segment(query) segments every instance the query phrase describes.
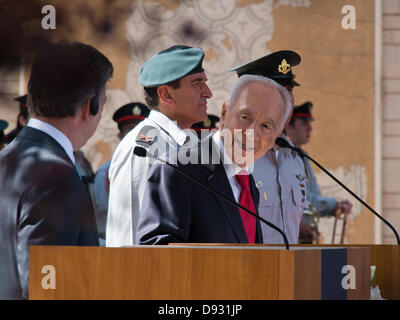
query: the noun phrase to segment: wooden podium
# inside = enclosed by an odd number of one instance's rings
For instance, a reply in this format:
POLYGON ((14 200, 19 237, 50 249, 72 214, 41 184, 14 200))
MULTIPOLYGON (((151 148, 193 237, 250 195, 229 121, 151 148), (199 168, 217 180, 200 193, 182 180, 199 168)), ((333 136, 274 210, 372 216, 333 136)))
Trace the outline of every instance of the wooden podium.
POLYGON ((319 247, 352 247, 356 246, 369 248, 371 253, 371 265, 376 265, 376 270, 374 282, 374 286, 378 285, 380 289, 382 297, 386 299, 400 300, 400 245, 390 245, 386 244, 378 245, 365 244, 349 245, 320 245, 294 245, 304 247, 308 246, 319 247))
POLYGON ((30 266, 29 299, 81 299, 184 300, 248 300, 285 299, 370 299, 370 273, 371 257, 370 248, 351 247, 339 248, 294 247, 287 251, 281 247, 259 246, 216 245, 192 246, 178 245, 174 246, 140 246, 121 248, 87 247, 36 246, 30 247, 30 266))

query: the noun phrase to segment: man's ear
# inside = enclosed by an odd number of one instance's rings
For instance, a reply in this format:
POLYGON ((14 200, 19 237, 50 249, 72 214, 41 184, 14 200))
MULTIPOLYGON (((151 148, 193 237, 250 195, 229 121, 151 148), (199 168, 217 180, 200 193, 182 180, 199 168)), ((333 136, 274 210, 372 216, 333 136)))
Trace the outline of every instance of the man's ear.
POLYGON ((227 106, 225 101, 222 106, 221 111, 219 125, 222 130, 224 127, 225 117, 227 109, 227 106))
POLYGON ((82 117, 85 121, 91 117, 89 116, 92 116, 90 109, 90 105, 91 101, 94 97, 94 95, 92 95, 87 101, 83 103, 81 108, 82 116, 82 117))
POLYGON ((294 129, 293 124, 292 124, 289 122, 284 126, 285 134, 289 135, 287 134, 291 134, 292 130, 294 129))
POLYGON ((163 86, 158 87, 157 92, 159 96, 160 101, 164 102, 166 104, 170 105, 174 105, 176 101, 175 100, 173 96, 173 89, 170 87, 165 85, 161 85, 163 86))

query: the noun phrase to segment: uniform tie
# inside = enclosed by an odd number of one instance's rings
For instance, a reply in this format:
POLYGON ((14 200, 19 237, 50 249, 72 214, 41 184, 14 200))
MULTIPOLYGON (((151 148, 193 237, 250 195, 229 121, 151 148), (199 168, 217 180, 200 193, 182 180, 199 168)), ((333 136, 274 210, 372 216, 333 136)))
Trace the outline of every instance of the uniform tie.
MULTIPOLYGON (((240 199, 239 201, 240 205, 253 212, 256 212, 255 205, 252 196, 250 192, 249 185, 250 184, 249 175, 245 174, 239 174, 234 176, 241 188, 240 199)), ((256 227, 256 218, 247 212, 239 208, 240 215, 247 235, 248 243, 255 243, 256 227)))

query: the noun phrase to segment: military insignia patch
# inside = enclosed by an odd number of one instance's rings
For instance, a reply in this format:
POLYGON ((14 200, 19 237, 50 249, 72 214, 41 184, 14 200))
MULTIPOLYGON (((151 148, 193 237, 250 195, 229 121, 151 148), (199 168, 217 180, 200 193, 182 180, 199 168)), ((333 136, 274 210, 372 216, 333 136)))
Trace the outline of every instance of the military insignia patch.
POLYGON ((290 63, 289 65, 285 59, 283 59, 281 63, 278 67, 278 71, 281 73, 286 74, 289 72, 290 72, 291 68, 290 63))
POLYGON ((140 141, 144 142, 151 143, 154 141, 154 137, 150 136, 146 136, 142 134, 139 134, 139 136, 137 140, 140 141))
POLYGON ((140 131, 136 139, 136 143, 137 143, 142 146, 147 147, 151 145, 156 141, 157 141, 157 135, 158 131, 156 128, 149 126, 144 126, 140 131))

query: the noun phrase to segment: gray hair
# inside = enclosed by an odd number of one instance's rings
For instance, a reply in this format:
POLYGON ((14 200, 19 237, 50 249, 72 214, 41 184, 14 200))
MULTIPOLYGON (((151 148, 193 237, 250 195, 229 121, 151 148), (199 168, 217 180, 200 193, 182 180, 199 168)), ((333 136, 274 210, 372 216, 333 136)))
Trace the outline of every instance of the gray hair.
POLYGON ((260 82, 269 86, 277 89, 281 96, 284 102, 284 106, 285 108, 282 116, 281 123, 278 130, 284 129, 283 128, 291 113, 293 106, 292 108, 291 98, 289 93, 286 88, 285 88, 273 80, 269 78, 263 76, 255 75, 248 75, 246 74, 237 79, 231 88, 230 93, 228 99, 228 108, 236 103, 239 98, 241 93, 246 87, 252 83, 256 82, 260 82))

